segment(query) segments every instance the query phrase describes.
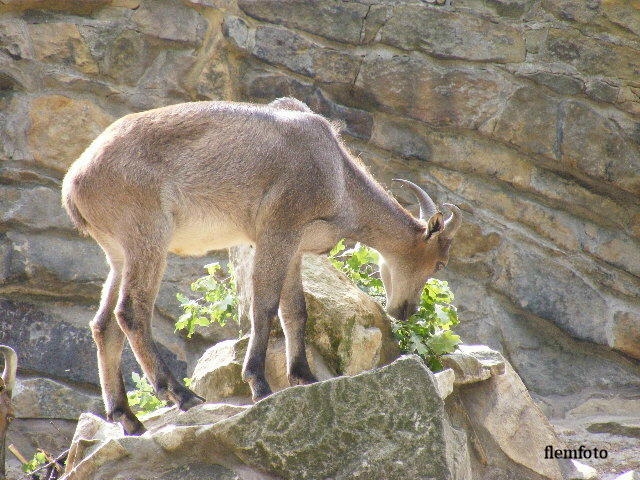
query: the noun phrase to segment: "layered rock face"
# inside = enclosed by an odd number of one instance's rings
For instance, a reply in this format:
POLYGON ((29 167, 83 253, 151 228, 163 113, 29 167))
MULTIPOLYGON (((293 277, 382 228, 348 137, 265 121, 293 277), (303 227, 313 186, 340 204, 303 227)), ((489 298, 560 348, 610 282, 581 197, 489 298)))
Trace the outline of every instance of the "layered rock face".
MULTIPOLYGON (((23 377, 52 377, 56 383, 25 384, 38 392, 63 385, 93 406, 97 392, 97 372, 88 323, 94 313, 106 268, 101 251, 92 241, 78 237, 59 205, 59 184, 66 169, 95 136, 113 120, 128 113, 190 100, 233 100, 267 102, 287 94, 306 102, 313 110, 341 123, 345 142, 390 189, 392 177, 405 177, 423 185, 438 202, 455 202, 466 214, 444 277, 451 282, 463 322, 458 329, 465 341, 485 343, 502 352, 549 415, 591 419, 566 428, 578 443, 589 437, 589 425, 609 421, 608 405, 622 405, 623 415, 635 415, 640 383, 640 227, 640 151, 640 11, 635 1, 459 0, 448 6, 407 0, 335 1, 207 0, 9 0, 0 9, 0 341, 17 347, 23 377)), ((211 260, 171 258, 157 304, 156 331, 164 354, 178 375, 189 373, 205 347, 236 332, 210 330, 186 343, 171 332, 178 311, 174 294, 202 273, 201 266, 211 260)), ((39 409, 40 415, 66 426, 66 414, 39 409)), ((126 370, 137 369, 131 353, 125 353, 126 370)), ((405 204, 414 201, 404 191, 393 190, 405 204)), ((17 424, 32 422, 31 415, 21 413, 17 424)), ((35 444, 24 438, 24 450, 35 444)))

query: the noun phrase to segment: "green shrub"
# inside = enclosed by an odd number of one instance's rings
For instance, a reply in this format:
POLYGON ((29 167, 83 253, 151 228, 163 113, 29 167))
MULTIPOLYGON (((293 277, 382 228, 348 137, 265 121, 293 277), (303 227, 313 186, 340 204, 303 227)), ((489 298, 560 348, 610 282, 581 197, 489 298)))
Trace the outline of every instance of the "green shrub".
MULTIPOLYGON (((457 311, 453 303, 454 297, 445 280, 429 279, 422 292, 418 311, 405 322, 393 322, 392 329, 402 352, 418 354, 427 364, 432 371, 440 371, 443 367, 439 357, 455 350, 461 339, 450 330, 458 323, 457 311)), ((226 274, 218 263, 213 263, 206 266, 208 275, 198 279, 191 286, 192 291, 203 294, 199 299, 191 299, 181 294, 177 295, 184 312, 176 323, 176 330, 186 330, 188 338, 193 334, 197 325, 205 326, 215 322, 224 326, 229 320, 238 321, 237 308, 237 291, 231 268, 226 274)), ((378 273, 379 253, 359 243, 352 248, 346 249, 343 239, 330 251, 329 258, 334 266, 345 273, 358 287, 384 304, 385 300, 384 287, 378 273)))
POLYGON ((226 273, 217 261, 204 266, 209 274, 198 279, 191 284, 191 290, 203 295, 196 299, 191 299, 180 293, 176 295, 184 312, 175 324, 175 330, 187 330, 187 337, 191 337, 195 331, 196 326, 206 326, 216 322, 223 327, 230 320, 238 322, 237 303, 237 290, 231 265, 230 264, 226 273))
POLYGON ((138 417, 156 410, 167 405, 165 402, 157 398, 153 388, 144 377, 135 372, 132 372, 132 379, 136 387, 134 390, 127 392, 128 401, 134 412, 138 417))
POLYGON ((22 469, 25 473, 29 473, 33 472, 43 465, 47 464, 47 458, 45 452, 41 450, 38 450, 29 462, 22 464, 22 469))

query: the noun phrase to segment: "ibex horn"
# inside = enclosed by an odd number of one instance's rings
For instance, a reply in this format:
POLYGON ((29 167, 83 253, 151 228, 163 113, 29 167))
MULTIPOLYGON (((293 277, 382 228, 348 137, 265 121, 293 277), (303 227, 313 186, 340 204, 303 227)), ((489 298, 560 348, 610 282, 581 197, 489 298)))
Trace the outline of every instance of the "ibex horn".
POLYGON ((396 181, 410 188, 413 192, 417 198, 419 203, 420 209, 420 219, 427 221, 436 213, 438 212, 436 205, 430 197, 422 188, 410 181, 402 179, 393 179, 393 181, 396 181))
POLYGON ((0 345, 0 350, 4 357, 4 370, 2 376, 8 395, 11 396, 15 386, 17 367, 17 355, 14 349, 8 346, 0 345))
POLYGON ((442 205, 449 208, 451 213, 449 217, 445 220, 445 225, 443 231, 441 235, 447 238, 453 238, 460 226, 462 221, 462 213, 460 209, 455 205, 449 203, 445 203, 442 205))

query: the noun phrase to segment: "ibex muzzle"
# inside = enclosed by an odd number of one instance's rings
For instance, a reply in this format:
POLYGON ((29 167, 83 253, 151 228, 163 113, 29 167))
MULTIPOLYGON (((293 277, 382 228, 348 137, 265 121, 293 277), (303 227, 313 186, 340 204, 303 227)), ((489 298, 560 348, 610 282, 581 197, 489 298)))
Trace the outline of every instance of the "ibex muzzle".
POLYGON ((7 430, 9 425, 15 417, 15 415, 11 400, 16 381, 17 363, 17 354, 10 346, 0 345, 0 353, 2 353, 4 358, 4 367, 2 377, 0 377, 0 479, 4 479, 6 475, 5 466, 5 457, 6 451, 5 447, 7 430))
POLYGON ((267 106, 225 102, 200 102, 175 105, 124 117, 107 128, 71 167, 63 182, 63 202, 74 224, 101 244, 111 268, 92 328, 97 347, 102 389, 108 418, 120 421, 128 433, 139 433, 144 429, 127 404, 120 364, 125 335, 146 375, 160 396, 186 409, 203 401, 174 378, 160 357, 150 335, 152 310, 165 265, 167 251, 193 256, 243 243, 254 245, 252 332, 242 376, 250 385, 255 400, 271 393, 264 371, 270 323, 279 313, 286 339, 288 376, 291 384, 304 384, 316 381, 306 360, 304 334, 307 315, 300 275, 300 263, 303 252, 327 253, 341 237, 356 240, 376 248, 385 259, 381 267, 391 313, 403 319, 412 313, 426 279, 447 263, 451 241, 460 223, 460 210, 450 205, 451 217, 445 222, 426 193, 407 181, 420 200, 422 218, 414 218, 368 174, 362 165, 347 152, 329 122, 295 99, 284 97, 267 106))

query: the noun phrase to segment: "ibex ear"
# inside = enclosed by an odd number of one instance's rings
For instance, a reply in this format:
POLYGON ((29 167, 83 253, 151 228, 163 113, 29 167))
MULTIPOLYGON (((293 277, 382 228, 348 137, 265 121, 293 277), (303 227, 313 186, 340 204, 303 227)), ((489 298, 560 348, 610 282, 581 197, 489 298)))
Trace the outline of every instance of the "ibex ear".
POLYGON ((437 212, 431 216, 427 223, 427 226, 425 240, 429 239, 432 235, 441 231, 444 229, 444 225, 443 214, 439 212, 437 212))

